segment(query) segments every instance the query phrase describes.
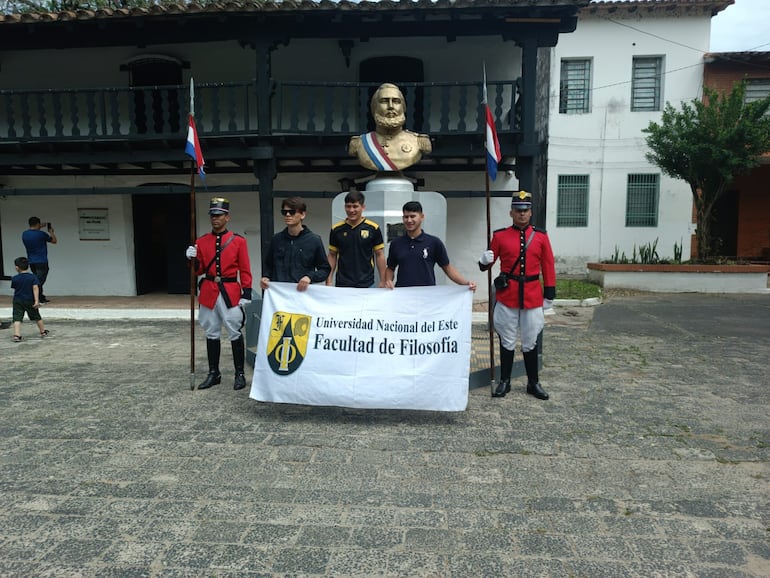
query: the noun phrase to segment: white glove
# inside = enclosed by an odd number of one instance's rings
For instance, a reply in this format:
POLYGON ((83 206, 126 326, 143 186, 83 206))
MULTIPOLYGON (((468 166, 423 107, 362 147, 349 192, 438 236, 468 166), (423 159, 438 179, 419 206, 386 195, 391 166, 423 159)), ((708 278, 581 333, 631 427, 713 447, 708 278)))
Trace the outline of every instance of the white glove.
POLYGON ((188 259, 192 259, 197 257, 197 247, 192 245, 186 249, 185 254, 188 259))
POLYGON ((548 299, 544 299, 543 304, 543 309, 545 310, 552 309, 553 307, 553 300, 548 299))
POLYGON ((242 298, 239 301, 238 305, 242 307, 244 307, 250 304, 251 302, 251 300, 250 300, 242 298))
POLYGON ((490 249, 491 250, 486 250, 482 255, 480 259, 480 263, 483 265, 488 265, 494 262, 495 258, 493 251, 490 249))

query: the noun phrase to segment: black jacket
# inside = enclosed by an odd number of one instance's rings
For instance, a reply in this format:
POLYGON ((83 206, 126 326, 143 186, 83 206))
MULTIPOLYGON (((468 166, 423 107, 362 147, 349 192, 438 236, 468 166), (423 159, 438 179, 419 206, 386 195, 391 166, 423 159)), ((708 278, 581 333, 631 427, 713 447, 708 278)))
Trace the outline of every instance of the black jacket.
POLYGON ((329 275, 331 270, 323 243, 319 236, 303 225, 303 229, 297 237, 289 235, 287 228, 275 235, 271 240, 268 251, 263 264, 263 275, 272 281, 281 282, 297 282, 306 275, 311 279, 311 283, 323 283, 329 275))

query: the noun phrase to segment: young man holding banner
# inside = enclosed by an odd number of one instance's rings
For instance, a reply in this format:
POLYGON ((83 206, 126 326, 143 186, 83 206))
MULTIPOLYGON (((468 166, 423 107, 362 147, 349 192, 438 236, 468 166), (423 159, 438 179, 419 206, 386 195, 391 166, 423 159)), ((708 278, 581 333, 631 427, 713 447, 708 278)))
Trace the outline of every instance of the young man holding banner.
POLYGON ((458 285, 467 285, 471 291, 476 291, 476 283, 468 280, 451 264, 445 245, 439 238, 424 232, 421 228, 425 218, 422 206, 418 201, 408 201, 402 208, 402 217, 406 234, 393 240, 390 245, 385 274, 385 287, 390 288, 398 287, 431 286, 436 285, 434 268, 437 263, 449 278, 458 285), (393 283, 398 268, 397 281, 393 283))
POLYGON ((270 281, 296 283, 297 291, 305 291, 310 284, 324 283, 330 274, 331 269, 322 240, 303 223, 307 213, 306 201, 299 197, 289 197, 282 202, 280 212, 287 227, 272 237, 266 256, 264 258, 262 277, 260 285, 263 290, 269 289, 270 281))
POLYGON ((345 196, 344 203, 346 219, 334 225, 329 236, 329 252, 328 256, 331 272, 325 283, 330 286, 334 284, 336 270, 336 287, 371 288, 375 283, 375 263, 378 274, 376 281, 382 287, 386 267, 384 251, 384 242, 382 232, 377 223, 366 218, 363 214, 365 207, 365 196, 359 191, 351 191, 345 196))

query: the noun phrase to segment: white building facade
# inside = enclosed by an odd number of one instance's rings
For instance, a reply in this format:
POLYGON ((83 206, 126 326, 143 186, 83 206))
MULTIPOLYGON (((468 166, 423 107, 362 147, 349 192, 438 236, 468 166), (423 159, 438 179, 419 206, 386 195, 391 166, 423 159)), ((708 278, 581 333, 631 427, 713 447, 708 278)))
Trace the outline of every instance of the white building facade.
POLYGON ((644 158, 647 151, 643 130, 652 122, 659 122, 666 101, 678 109, 681 103, 702 98, 703 56, 709 49, 711 16, 726 6, 727 2, 596 2, 581 10, 576 32, 563 36, 553 50, 549 112, 548 185, 547 228, 556 252, 558 269, 562 272, 584 273, 586 263, 612 259, 614 255, 632 257, 635 248, 656 243, 660 258, 673 258, 675 244, 680 245, 684 259, 689 258, 693 226, 692 195, 686 182, 669 178, 644 158))
MULTIPOLYGON (((664 103, 688 101, 701 95, 703 53, 708 49, 711 16, 730 1, 658 0, 654 2, 610 2, 596 10, 593 4, 580 10, 577 31, 559 34, 556 48, 537 47, 538 54, 550 55, 550 90, 543 92, 538 115, 549 117, 547 131, 540 134, 548 144, 547 169, 542 178, 547 195, 546 222, 561 273, 584 273, 586 262, 611 258, 616 248, 630 256, 634 247, 657 240, 660 257, 672 255, 674 242, 683 244, 683 255, 689 255, 692 226, 690 193, 685 183, 670 180, 646 162, 643 129, 651 120, 658 120, 664 103)), ((172 152, 155 151, 162 161, 144 159, 142 150, 117 147, 112 163, 81 174, 62 163, 56 176, 44 161, 32 169, 4 166, 0 174, 0 237, 4 275, 13 275, 13 258, 25 254, 20 238, 32 214, 54 224, 59 243, 49 247, 51 270, 45 292, 51 295, 134 295, 147 291, 137 285, 154 274, 148 259, 164 263, 162 274, 180 281, 182 293, 186 282, 184 249, 189 241, 189 224, 174 212, 190 182, 184 158, 184 126, 174 137, 161 144, 172 152), (167 186, 172 201, 157 195, 158 204, 139 197, 145 186, 167 186), (96 209, 98 231, 85 231, 84 215, 96 209)), ((417 57, 424 65, 424 82, 444 85, 479 82, 484 62, 488 81, 505 80, 509 86, 526 69, 523 49, 509 39, 491 36, 403 38, 373 38, 354 42, 346 53, 337 38, 296 39, 271 49, 270 77, 277 85, 317 81, 356 82, 360 64, 383 57, 417 57)), ((243 43, 232 40, 204 43, 178 43, 54 49, 1 49, 0 90, 56 89, 63 92, 129 86, 132 64, 147 58, 179 63, 183 82, 236 82, 254 78, 255 54, 243 43)), ((305 195, 310 210, 306 224, 326 241, 331 224, 342 216, 332 214, 332 199, 340 190, 340 178, 365 178, 366 171, 352 164, 335 167, 343 170, 279 171, 273 181, 274 207, 263 207, 251 165, 237 166, 204 141, 204 153, 212 168, 205 183, 214 193, 197 183, 197 228, 200 234, 208 229, 207 202, 213 194, 229 197, 233 211, 230 228, 248 239, 254 277, 260 275, 265 214, 273 216, 276 231, 284 226, 277 212, 282 197, 305 195)), ((448 154, 430 172, 417 166, 408 175, 422 181, 421 190, 436 191, 447 196, 446 245, 454 265, 483 288, 488 277, 477 269, 477 260, 487 243, 483 163, 483 126, 478 126, 478 139, 455 164, 448 154), (471 156, 480 162, 471 168, 471 156)), ((509 157, 491 187, 491 229, 509 226, 510 194, 521 186, 512 167, 517 160, 509 157)), ((490 100, 502 129, 512 125, 513 105, 490 100)), ((466 111, 476 131, 478 97, 470 91, 456 108, 466 111)), ((6 109, 0 110, 0 131, 10 136, 6 109)), ((63 121, 53 115, 45 119, 52 134, 63 121)), ((63 97, 65 121, 70 121, 68 96, 63 97)), ((440 156, 446 141, 438 140, 433 156, 440 156)), ((14 135, 25 131, 17 114, 14 135)), ((0 294, 11 295, 9 283, 1 283, 0 294)), ((480 290, 475 299, 486 300, 486 291, 480 290)), ((539 2, 552 11, 555 3, 539 2)), ((537 74, 548 77, 547 68, 537 74)))
MULTIPOLYGON (((184 250, 189 242, 189 224, 165 209, 153 213, 152 202, 137 214, 135 193, 149 185, 166 184, 173 193, 189 190, 189 172, 170 173, 170 166, 154 163, 163 176, 130 175, 134 160, 128 155, 116 168, 120 174, 46 177, 44 166, 33 174, 0 174, 0 229, 5 274, 12 275, 14 258, 26 254, 20 238, 31 215, 54 224, 59 243, 47 246, 51 271, 45 286, 48 295, 104 295, 131 296, 145 292, 138 286, 139 268, 148 264, 136 254, 142 220, 162 219, 166 231, 176 230, 176 241, 164 238, 152 239, 151 259, 185 265, 184 250), (83 235, 81 218, 85 209, 99 209, 104 215, 104 236, 83 235), (13 194, 38 189, 44 194, 13 194), (123 193, 97 194, 101 188, 123 193), (58 188, 67 194, 54 194, 58 188)), ((353 83, 359 62, 385 55, 399 57, 415 53, 426 59, 426 80, 479 82, 485 60, 488 79, 515 78, 521 66, 520 50, 511 43, 485 38, 461 38, 448 44, 445 40, 419 39, 396 46, 386 40, 372 40, 355 49, 349 68, 339 66, 342 60, 336 40, 295 41, 273 53, 273 76, 279 82, 304 82, 333 77, 353 83), (505 51, 509 57, 486 60, 505 51), (315 55, 311 66, 307 65, 307 54, 315 55), (348 76, 339 78, 341 68, 348 76)), ((0 88, 44 89, 48 87, 125 86, 127 74, 116 65, 151 54, 196 62, 196 81, 215 75, 218 80, 228 81, 249 74, 253 56, 234 43, 208 45, 149 46, 140 50, 130 47, 70 51, 65 57, 53 50, 4 52, 0 88), (30 74, 48 62, 62 63, 53 76, 30 74)), ((487 275, 478 270, 477 259, 486 247, 484 172, 477 169, 423 172, 416 166, 408 175, 423 180, 422 191, 436 191, 447 196, 446 224, 424 223, 425 232, 447 229, 445 242, 453 264, 482 287, 487 275)), ((232 214, 229 229, 247 238, 255 279, 261 272, 260 216, 263 211, 252 172, 220 172, 211 168, 204 183, 196 179, 196 222, 199 235, 209 230, 208 201, 214 195, 230 199, 232 214)), ((345 216, 332 214, 332 200, 340 191, 340 178, 366 178, 373 175, 352 162, 346 172, 279 173, 273 182, 275 202, 267 211, 273 214, 275 231, 283 229, 283 221, 278 212, 282 199, 297 195, 304 198, 308 206, 307 226, 327 243, 330 227, 345 216)), ((501 197, 491 198, 493 228, 509 225, 508 207, 511 192, 519 187, 511 171, 501 171, 490 189, 501 197)), ((169 143, 183 157, 186 133, 180 132, 178 140, 169 143)), ((186 282, 185 271, 171 268, 170 273, 180 284, 181 293, 186 282)), ((477 158, 484 160, 483 127, 479 127, 477 158)), ((208 165, 214 167, 213 151, 203 141, 203 153, 208 165)), ((466 106, 475 118, 478 102, 470 99, 466 106)), ((8 282, 0 284, 0 294, 12 295, 8 282)), ((446 283, 445 275, 438 270, 437 282, 446 283)), ((478 299, 486 300, 486 291, 479 291, 478 299)))

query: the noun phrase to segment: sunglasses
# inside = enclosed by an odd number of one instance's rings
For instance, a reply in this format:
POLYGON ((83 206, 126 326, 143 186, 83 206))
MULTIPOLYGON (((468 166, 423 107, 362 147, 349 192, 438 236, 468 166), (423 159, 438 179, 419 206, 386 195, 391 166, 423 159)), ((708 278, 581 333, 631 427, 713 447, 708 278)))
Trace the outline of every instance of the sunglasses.
POLYGON ((281 209, 280 212, 283 216, 291 216, 295 215, 297 211, 294 209, 281 209))

